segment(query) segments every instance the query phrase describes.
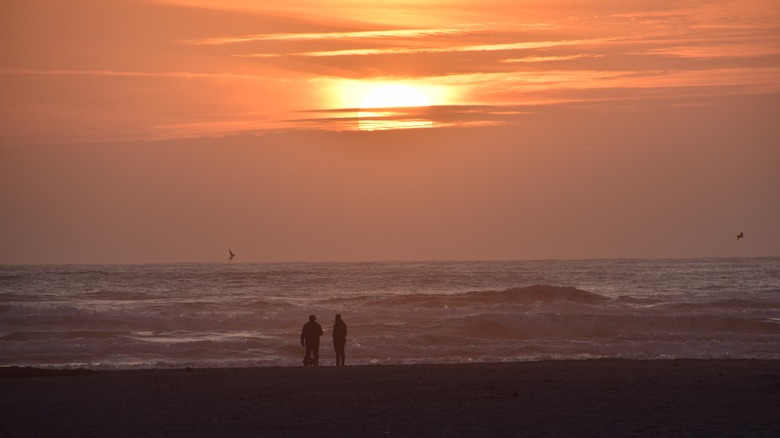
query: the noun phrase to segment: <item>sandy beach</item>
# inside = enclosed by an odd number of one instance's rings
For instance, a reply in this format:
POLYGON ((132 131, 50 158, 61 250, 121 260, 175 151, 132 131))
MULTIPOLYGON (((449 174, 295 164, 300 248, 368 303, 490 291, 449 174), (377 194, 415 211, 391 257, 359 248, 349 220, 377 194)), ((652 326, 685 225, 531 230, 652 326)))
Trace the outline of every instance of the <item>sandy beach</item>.
POLYGON ((591 360, 485 364, 262 368, 99 371, 55 371, 3 368, 0 374, 1 433, 8 436, 382 436, 780 436, 780 361, 750 360, 671 360, 665 361, 591 360))

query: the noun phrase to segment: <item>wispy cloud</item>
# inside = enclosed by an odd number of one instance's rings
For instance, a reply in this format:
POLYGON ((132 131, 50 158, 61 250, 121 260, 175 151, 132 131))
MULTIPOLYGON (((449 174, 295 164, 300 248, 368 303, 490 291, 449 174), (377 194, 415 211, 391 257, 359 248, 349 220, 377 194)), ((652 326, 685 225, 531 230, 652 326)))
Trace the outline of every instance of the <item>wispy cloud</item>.
POLYGON ((576 59, 587 58, 597 58, 602 57, 605 55, 591 54, 579 54, 575 55, 544 56, 531 56, 520 58, 503 59, 498 62, 505 63, 529 63, 544 62, 567 61, 576 59))
POLYGON ((118 71, 114 70, 76 70, 54 69, 9 68, 0 67, 0 75, 22 75, 43 76, 47 75, 54 76, 94 76, 117 77, 156 78, 191 79, 224 80, 228 79, 235 80, 253 81, 268 80, 262 76, 228 73, 213 73, 191 72, 177 71, 169 72, 118 71))
POLYGON ((748 58, 780 55, 780 45, 766 43, 747 46, 743 44, 717 44, 695 45, 687 45, 671 47, 658 47, 649 49, 643 53, 650 55, 665 55, 685 58, 708 59, 731 58, 748 58))
POLYGON ((337 32, 312 32, 290 33, 263 34, 196 39, 183 41, 184 43, 196 45, 223 45, 261 41, 272 41, 345 40, 386 38, 422 38, 434 36, 451 36, 463 34, 468 28, 434 29, 404 29, 337 32))
POLYGON ((352 56, 387 55, 410 54, 435 54, 459 52, 484 52, 518 50, 539 49, 566 46, 577 46, 585 44, 603 43, 612 39, 601 39, 522 42, 441 47, 409 48, 400 47, 365 49, 350 49, 344 50, 301 52, 281 54, 277 53, 257 53, 235 56, 265 58, 288 56, 317 57, 352 56))

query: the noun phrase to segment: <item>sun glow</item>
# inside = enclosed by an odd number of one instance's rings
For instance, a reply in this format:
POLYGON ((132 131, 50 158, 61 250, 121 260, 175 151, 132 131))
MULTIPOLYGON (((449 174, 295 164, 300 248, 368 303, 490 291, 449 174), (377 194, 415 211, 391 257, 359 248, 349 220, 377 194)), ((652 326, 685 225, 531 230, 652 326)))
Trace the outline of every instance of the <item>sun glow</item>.
POLYGON ((326 105, 344 115, 355 118, 354 128, 361 130, 378 130, 424 128, 436 126, 434 119, 434 106, 450 105, 457 100, 457 94, 450 85, 441 83, 439 78, 431 79, 387 81, 377 80, 359 80, 341 79, 323 84, 323 93, 322 98, 326 105))
POLYGON ((391 85, 382 85, 372 89, 365 96, 360 105, 361 109, 378 108, 389 108, 412 107, 429 106, 430 102, 423 92, 411 86, 393 84, 391 85))
POLYGON ((422 117, 423 109, 431 105, 431 101, 422 88, 400 84, 381 84, 368 88, 360 104, 359 119, 359 130, 379 130, 420 128, 432 126, 432 122, 422 117))

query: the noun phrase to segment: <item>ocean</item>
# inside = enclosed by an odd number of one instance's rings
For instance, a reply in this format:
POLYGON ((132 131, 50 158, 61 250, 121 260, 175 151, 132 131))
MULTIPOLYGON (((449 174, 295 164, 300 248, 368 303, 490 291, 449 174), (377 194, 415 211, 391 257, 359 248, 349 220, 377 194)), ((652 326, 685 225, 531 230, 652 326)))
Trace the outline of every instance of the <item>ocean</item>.
POLYGON ((695 358, 700 359, 739 358, 780 359, 780 258, 769 258, 670 259, 636 259, 553 261, 316 263, 248 264, 70 265, 0 266, 0 365, 104 369, 214 367, 300 366, 304 351, 299 340, 301 328, 312 313, 325 330, 320 347, 320 365, 336 364, 330 337, 335 314, 341 314, 348 327, 346 365, 495 362, 604 358, 649 359, 695 358))

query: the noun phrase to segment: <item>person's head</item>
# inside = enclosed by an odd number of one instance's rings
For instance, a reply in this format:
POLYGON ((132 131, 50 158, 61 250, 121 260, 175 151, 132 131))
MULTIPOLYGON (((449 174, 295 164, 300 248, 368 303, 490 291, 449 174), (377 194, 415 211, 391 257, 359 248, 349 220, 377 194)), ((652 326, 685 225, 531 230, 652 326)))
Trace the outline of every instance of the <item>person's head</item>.
POLYGON ((314 321, 316 320, 316 316, 314 315, 310 315, 309 317, 309 321, 314 321))
POLYGON ((340 314, 336 314, 335 317, 336 320, 340 320, 341 319, 341 315, 340 314))

